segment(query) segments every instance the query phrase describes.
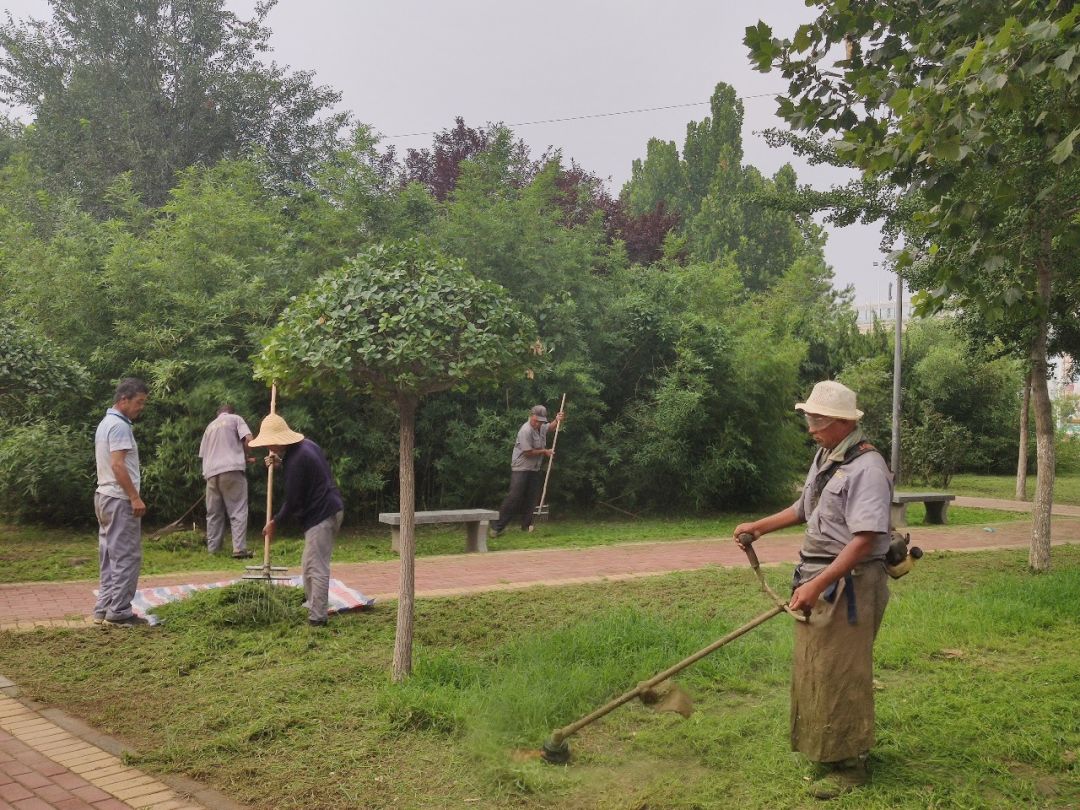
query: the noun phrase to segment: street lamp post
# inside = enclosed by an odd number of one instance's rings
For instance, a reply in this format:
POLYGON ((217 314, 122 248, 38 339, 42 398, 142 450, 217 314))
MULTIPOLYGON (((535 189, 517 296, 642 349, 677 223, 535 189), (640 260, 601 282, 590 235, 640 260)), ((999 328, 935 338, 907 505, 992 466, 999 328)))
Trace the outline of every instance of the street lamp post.
POLYGON ((902 318, 902 305, 903 281, 898 269, 896 285, 897 297, 895 309, 896 317, 895 327, 893 397, 892 421, 891 456, 891 467, 895 483, 899 484, 901 472, 900 443, 901 378, 902 318))

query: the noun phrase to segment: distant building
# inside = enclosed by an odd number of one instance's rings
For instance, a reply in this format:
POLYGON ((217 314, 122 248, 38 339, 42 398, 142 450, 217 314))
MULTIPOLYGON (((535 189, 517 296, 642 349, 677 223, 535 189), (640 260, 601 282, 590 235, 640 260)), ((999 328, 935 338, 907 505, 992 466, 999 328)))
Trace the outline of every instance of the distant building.
MULTIPOLYGON (((875 321, 883 328, 891 331, 895 328, 896 318, 896 301, 889 300, 885 302, 867 303, 856 306, 857 318, 857 326, 860 332, 864 333, 869 332, 873 329, 875 321)), ((911 317, 910 308, 910 302, 904 301, 902 311, 902 329, 906 329, 911 317)))

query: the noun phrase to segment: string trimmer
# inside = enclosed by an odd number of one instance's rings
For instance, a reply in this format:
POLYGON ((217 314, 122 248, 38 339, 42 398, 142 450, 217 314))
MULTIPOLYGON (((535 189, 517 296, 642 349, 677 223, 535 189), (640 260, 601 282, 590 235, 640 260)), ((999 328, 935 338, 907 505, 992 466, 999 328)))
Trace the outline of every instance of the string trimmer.
POLYGON ((636 698, 658 709, 675 711, 687 717, 692 710, 689 697, 676 687, 665 682, 678 673, 782 612, 786 612, 798 621, 807 621, 807 617, 789 609, 786 603, 769 587, 760 571, 759 561, 752 545, 755 539, 750 533, 739 534, 739 541, 764 591, 774 603, 774 607, 704 648, 645 681, 601 707, 565 727, 555 730, 543 745, 539 755, 546 761, 553 764, 563 764, 569 761, 570 753, 568 738, 620 706, 636 698))

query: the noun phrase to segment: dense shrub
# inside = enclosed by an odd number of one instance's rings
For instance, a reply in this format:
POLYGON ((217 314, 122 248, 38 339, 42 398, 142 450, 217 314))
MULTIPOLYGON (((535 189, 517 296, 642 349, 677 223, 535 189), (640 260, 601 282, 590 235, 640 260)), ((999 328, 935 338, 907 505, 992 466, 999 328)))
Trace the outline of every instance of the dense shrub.
POLYGON ((41 420, 27 424, 0 424, 0 514, 17 521, 38 521, 54 524, 74 524, 93 522, 93 493, 95 485, 93 436, 89 432, 48 420, 41 420))
POLYGON ((972 440, 970 431, 949 418, 938 413, 928 406, 924 406, 918 422, 905 422, 902 428, 902 451, 905 468, 915 477, 937 488, 947 488, 953 474, 958 471, 967 459, 972 440))
POLYGON ((1062 436, 1057 440, 1056 453, 1056 469, 1058 473, 1069 473, 1073 474, 1080 473, 1080 435, 1062 436))

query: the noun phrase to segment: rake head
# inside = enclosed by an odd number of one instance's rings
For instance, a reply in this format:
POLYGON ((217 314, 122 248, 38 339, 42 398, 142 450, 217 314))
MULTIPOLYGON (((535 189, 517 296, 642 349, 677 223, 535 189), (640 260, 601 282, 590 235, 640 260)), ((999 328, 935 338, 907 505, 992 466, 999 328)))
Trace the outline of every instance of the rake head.
POLYGON ((291 579, 287 572, 289 568, 280 566, 245 566, 246 573, 240 579, 256 581, 260 580, 269 582, 274 581, 286 581, 291 579))

